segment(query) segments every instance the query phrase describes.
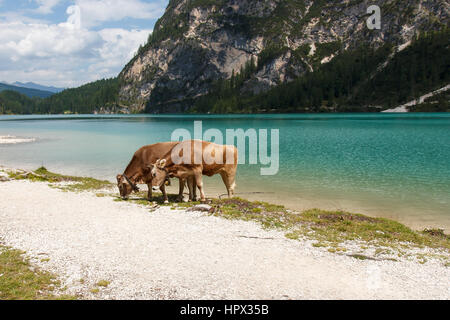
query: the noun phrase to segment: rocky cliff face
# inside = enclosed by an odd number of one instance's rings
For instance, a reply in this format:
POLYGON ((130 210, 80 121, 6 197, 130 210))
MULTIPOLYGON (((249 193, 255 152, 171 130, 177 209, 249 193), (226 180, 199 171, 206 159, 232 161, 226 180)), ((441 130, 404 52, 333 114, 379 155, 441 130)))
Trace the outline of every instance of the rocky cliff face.
POLYGON ((387 42, 392 43, 401 49, 418 33, 441 28, 449 22, 449 3, 445 1, 429 0, 389 0, 369 1, 347 0, 337 1, 277 0, 171 0, 164 15, 157 23, 149 41, 128 64, 120 74, 120 103, 134 111, 161 112, 179 112, 187 109, 195 98, 207 94, 216 80, 228 78, 243 71, 243 67, 251 60, 257 64, 241 90, 255 93, 259 93, 277 84, 294 79, 307 71, 313 71, 318 65, 328 62, 341 52, 366 43, 377 47, 387 42), (368 17, 367 8, 374 4, 381 8, 381 30, 369 30, 366 24, 368 17))

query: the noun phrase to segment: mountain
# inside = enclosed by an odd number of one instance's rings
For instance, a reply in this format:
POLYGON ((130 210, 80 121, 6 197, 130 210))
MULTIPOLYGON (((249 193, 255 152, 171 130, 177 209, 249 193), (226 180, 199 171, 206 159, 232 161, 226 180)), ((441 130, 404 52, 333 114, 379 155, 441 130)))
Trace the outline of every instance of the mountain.
POLYGON ((64 88, 59 88, 52 86, 45 86, 41 85, 31 82, 22 83, 20 82, 14 82, 13 85, 16 86, 26 88, 35 89, 43 91, 53 92, 54 93, 58 93, 64 90, 64 88))
POLYGON ((26 88, 3 83, 0 83, 0 92, 3 91, 8 90, 17 92, 27 96, 27 97, 31 98, 35 97, 44 98, 48 97, 54 94, 53 92, 40 90, 31 88, 26 88))
POLYGON ((448 70, 448 43, 449 5, 447 1, 391 0, 368 1, 276 0, 170 0, 164 14, 157 22, 147 42, 119 74, 119 102, 133 111, 144 111, 149 113, 172 112, 235 112, 294 111, 301 112, 338 111, 380 111, 402 101, 407 102, 414 96, 446 85, 448 70), (417 59, 431 64, 415 65, 421 71, 411 70, 402 83, 402 96, 398 98, 390 86, 383 82, 383 76, 387 75, 391 81, 397 80, 398 64, 402 55, 411 63, 417 63, 417 59), (381 10, 381 30, 367 28, 368 15, 367 10, 370 5, 378 5, 381 10), (436 54, 422 50, 425 43, 432 43, 437 50, 436 54), (388 95, 382 90, 373 90, 375 85, 388 90, 388 95), (442 45, 437 41, 448 41, 442 45), (372 93, 366 98, 364 93, 372 93), (439 52, 438 61, 434 59, 439 52), (296 95, 299 89, 302 95, 296 95))

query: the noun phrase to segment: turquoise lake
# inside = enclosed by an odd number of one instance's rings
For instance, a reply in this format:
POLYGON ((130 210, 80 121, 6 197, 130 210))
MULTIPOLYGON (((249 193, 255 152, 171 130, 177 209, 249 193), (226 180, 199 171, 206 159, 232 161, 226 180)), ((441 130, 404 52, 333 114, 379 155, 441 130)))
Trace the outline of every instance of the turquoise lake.
MULTIPOLYGON (((176 128, 184 128, 192 131, 195 120, 203 120, 203 129, 216 128, 225 133, 225 129, 279 129, 280 169, 276 176, 260 176, 261 165, 239 165, 236 191, 238 196, 283 204, 294 209, 320 208, 327 209, 340 209, 399 220, 414 228, 440 227, 450 231, 450 114, 442 113, 427 114, 329 114, 190 116, 154 115, 112 116, 88 115, 66 116, 0 116, 0 136, 35 137, 35 142, 19 144, 0 144, 0 165, 19 168, 34 169, 42 165, 46 166, 49 170, 68 174, 92 176, 114 181, 116 174, 123 172, 133 153, 143 145, 170 140, 171 134, 176 128)), ((218 196, 226 191, 219 177, 204 178, 207 196, 218 196)), ((171 191, 177 193, 175 185, 171 191)))

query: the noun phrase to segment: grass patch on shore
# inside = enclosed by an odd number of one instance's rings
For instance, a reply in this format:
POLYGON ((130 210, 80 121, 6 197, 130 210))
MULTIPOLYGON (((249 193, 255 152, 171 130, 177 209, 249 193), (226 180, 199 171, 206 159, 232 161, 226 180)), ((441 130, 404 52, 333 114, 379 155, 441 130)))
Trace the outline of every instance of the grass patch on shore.
MULTIPOLYGON (((149 201, 147 197, 148 193, 145 191, 141 191, 137 192, 131 193, 128 199, 123 199, 118 195, 114 197, 114 201, 119 202, 129 202, 134 203, 140 205, 148 206, 152 206, 156 204, 160 206, 171 206, 178 205, 182 207, 183 203, 178 203, 178 195, 172 194, 167 194, 168 198, 169 204, 165 204, 163 195, 159 192, 153 192, 152 197, 149 201)), ((192 206, 194 203, 186 203, 186 208, 192 206)), ((96 196, 106 196, 106 195, 101 194, 96 196)), ((199 201, 195 203, 200 203, 199 201)))
POLYGON ((97 190, 108 188, 114 185, 110 182, 105 180, 100 180, 88 177, 81 177, 65 175, 55 173, 48 171, 45 167, 41 167, 34 171, 26 172, 19 171, 11 172, 7 172, 11 179, 20 180, 28 180, 38 182, 46 182, 54 184, 50 186, 66 191, 76 191, 74 192, 97 190), (62 185, 57 185, 64 182, 68 182, 68 184, 62 185))
MULTIPOLYGON (((329 252, 343 252, 347 250, 341 246, 345 241, 358 241, 379 247, 388 247, 397 249, 412 246, 420 248, 427 247, 438 249, 450 250, 450 236, 445 234, 442 229, 427 229, 421 232, 415 231, 400 223, 389 219, 369 217, 364 215, 339 211, 328 211, 317 209, 307 210, 301 213, 294 212, 282 206, 259 201, 250 201, 240 198, 230 199, 212 199, 208 201, 212 208, 210 215, 224 218, 259 222, 263 228, 285 230, 287 238, 296 240, 307 239, 317 241, 312 246, 330 248, 329 252)), ((171 209, 188 209, 201 203, 199 202, 188 202, 176 203, 177 195, 169 195, 171 209)), ((141 198, 127 200, 140 205, 154 204, 145 200, 145 192, 140 192, 141 198)), ((161 194, 152 199, 160 205, 164 205, 161 194)), ((376 255, 393 252, 386 249, 376 250, 376 255)), ((118 198, 114 201, 127 201, 118 198)))
POLYGON ((24 252, 6 247, 0 245, 0 300, 59 300, 63 299, 72 300, 77 297, 65 295, 54 295, 55 290, 60 289, 60 283, 53 274, 34 268, 27 259, 23 257, 24 252))
POLYGON ((110 281, 105 280, 101 280, 95 284, 97 285, 95 286, 102 287, 108 287, 108 286, 110 283, 110 281))
POLYGON ((450 237, 441 230, 426 230, 422 232, 415 231, 400 223, 388 219, 368 217, 364 215, 338 211, 328 211, 317 209, 307 210, 301 213, 292 212, 283 206, 260 202, 253 202, 238 198, 220 200, 214 199, 211 204, 214 209, 213 215, 225 218, 259 222, 265 228, 272 228, 286 230, 286 237, 293 239, 299 239, 304 238, 317 241, 315 246, 332 247, 338 248, 343 242, 352 240, 363 241, 377 246, 398 247, 405 245, 412 245, 418 247, 426 247, 450 250, 450 237))

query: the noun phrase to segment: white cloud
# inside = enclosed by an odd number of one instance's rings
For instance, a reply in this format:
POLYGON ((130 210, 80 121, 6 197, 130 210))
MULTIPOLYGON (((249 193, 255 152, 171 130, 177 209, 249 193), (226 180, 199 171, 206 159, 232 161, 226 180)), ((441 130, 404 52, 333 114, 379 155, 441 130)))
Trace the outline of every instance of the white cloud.
POLYGON ((116 76, 132 56, 139 46, 145 42, 151 30, 127 30, 119 28, 105 28, 99 31, 89 30, 81 23, 75 5, 67 9, 69 16, 66 22, 57 24, 52 24, 41 22, 31 22, 0 20, 0 72, 0 81, 12 82, 17 81, 25 82, 30 81, 39 82, 43 84, 65 87, 71 87, 102 78, 116 76))
POLYGON ((99 33, 104 42, 102 46, 97 49, 98 57, 95 62, 89 65, 88 70, 89 74, 94 75, 94 79, 99 79, 105 77, 109 77, 116 76, 123 67, 133 56, 140 44, 145 43, 151 30, 126 30, 118 28, 114 29, 102 29, 99 33))
POLYGON ((102 39, 96 32, 92 32, 86 29, 77 28, 73 23, 65 23, 49 25, 45 24, 24 24, 20 23, 11 23, 1 24, 0 27, 3 31, 0 39, 4 44, 0 44, 0 48, 10 49, 13 53, 12 58, 17 61, 20 58, 44 58, 77 54, 83 54, 85 55, 89 53, 90 48, 101 45, 102 39), (9 41, 3 37, 6 35, 10 37, 9 41))
POLYGON ((100 35, 105 42, 103 46, 98 50, 100 57, 106 61, 123 60, 127 61, 130 60, 140 44, 144 44, 152 30, 127 30, 116 28, 118 29, 104 29, 99 32, 100 35))
POLYGON ((38 8, 34 10, 36 13, 45 14, 49 14, 53 12, 53 7, 54 7, 61 1, 59 0, 35 0, 35 1, 39 6, 38 8))
POLYGON ((30 17, 25 15, 25 12, 20 10, 15 12, 11 11, 0 12, 0 22, 14 22, 33 23, 48 23, 48 21, 46 20, 30 17))
POLYGON ((81 9, 81 22, 84 27, 89 27, 98 25, 104 22, 119 21, 126 18, 143 19, 154 19, 159 17, 162 15, 167 4, 167 0, 158 0, 150 3, 139 0, 75 0, 76 5, 81 9))

